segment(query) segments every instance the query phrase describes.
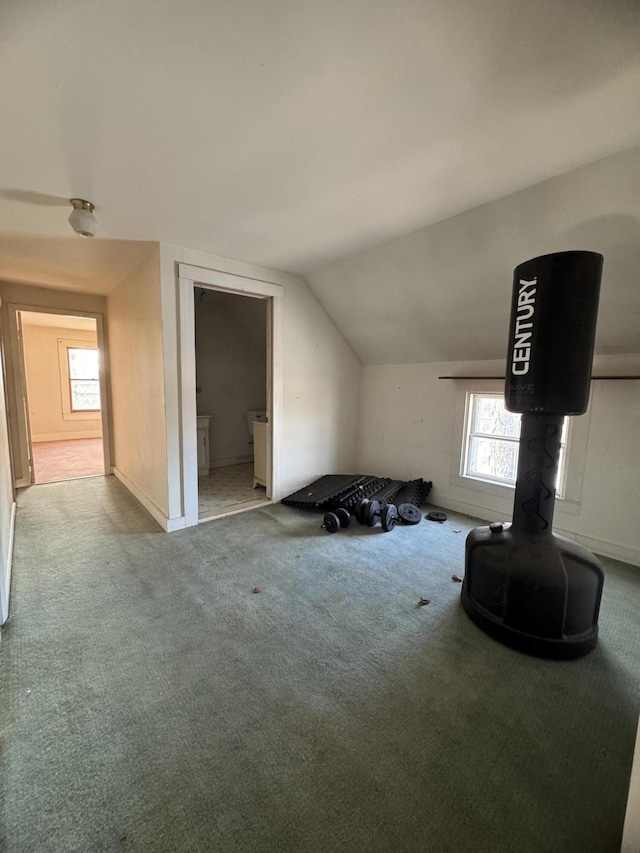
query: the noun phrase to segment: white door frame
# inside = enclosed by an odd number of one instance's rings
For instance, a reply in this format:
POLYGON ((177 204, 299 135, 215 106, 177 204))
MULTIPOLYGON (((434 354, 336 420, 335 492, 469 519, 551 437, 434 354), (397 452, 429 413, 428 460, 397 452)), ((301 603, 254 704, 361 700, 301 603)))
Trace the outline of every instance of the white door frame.
POLYGON ((26 370, 26 357, 24 345, 24 337, 22 319, 22 314, 19 310, 15 314, 18 348, 17 356, 19 364, 16 365, 15 373, 20 382, 15 384, 21 392, 18 402, 17 418, 20 437, 26 437, 26 447, 20 449, 26 451, 25 457, 21 460, 23 473, 22 482, 35 483, 35 477, 30 416, 29 397, 26 370))
MULTIPOLYGON (((11 487, 11 506, 8 537, 8 541, 0 543, 2 547, 2 553, 0 553, 0 625, 4 625, 8 618, 11 587, 11 578, 16 509, 16 499, 13 453, 9 420, 9 409, 6 376, 6 355, 2 345, 5 339, 5 330, 0 325, 0 415, 4 420, 9 456, 9 476, 11 487)), ((2 302, 0 297, 0 307, 2 302)))
POLYGON ((185 527, 198 525, 198 487, 195 343, 194 287, 198 286, 229 293, 268 300, 267 322, 267 409, 268 415, 267 438, 267 495, 273 502, 281 499, 281 438, 283 398, 282 331, 282 299, 285 289, 281 285, 187 264, 178 263, 179 294, 180 402, 183 492, 185 527))
POLYGON ((19 402, 27 392, 20 367, 21 361, 24 357, 23 342, 18 339, 18 312, 40 313, 92 319, 96 321, 97 342, 100 355, 99 377, 100 381, 102 437, 105 476, 111 475, 111 446, 108 383, 108 358, 105 344, 104 319, 101 313, 68 309, 42 307, 22 304, 8 303, 9 325, 8 334, 12 355, 14 378, 18 403, 17 419, 18 423, 18 451, 20 455, 23 477, 14 484, 19 488, 31 485, 32 479, 29 462, 29 446, 31 441, 24 413, 21 409, 19 402))

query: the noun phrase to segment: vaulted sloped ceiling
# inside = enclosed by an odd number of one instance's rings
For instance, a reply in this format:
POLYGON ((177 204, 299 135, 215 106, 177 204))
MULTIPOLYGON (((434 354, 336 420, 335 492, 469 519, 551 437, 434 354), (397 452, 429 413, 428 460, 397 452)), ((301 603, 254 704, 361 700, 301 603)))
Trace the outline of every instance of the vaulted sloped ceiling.
MULTIPOLYGON (((64 200, 77 195, 94 201, 102 238, 163 241, 294 272, 304 272, 640 143, 640 5, 626 0, 458 0, 111 0, 102 3, 71 0, 4 0, 0 7, 0 232, 53 238, 70 236, 64 200)), ((362 310, 387 311, 378 300, 362 310)), ((430 335, 447 337, 445 330, 431 328, 430 335)))
POLYGON ((640 146, 485 205, 310 272, 305 279, 364 364, 402 364, 503 358, 506 351, 513 268, 519 263, 544 253, 577 249, 601 252, 605 258, 595 350, 601 354, 640 353, 640 146))

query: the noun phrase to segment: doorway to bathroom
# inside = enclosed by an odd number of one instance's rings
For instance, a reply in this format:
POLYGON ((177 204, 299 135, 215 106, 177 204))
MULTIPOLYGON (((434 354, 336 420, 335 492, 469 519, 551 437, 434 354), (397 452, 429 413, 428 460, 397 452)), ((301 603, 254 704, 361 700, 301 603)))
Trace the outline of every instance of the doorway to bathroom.
POLYGON ((267 500, 267 435, 268 301, 197 285, 194 289, 194 310, 198 476, 198 521, 204 521, 263 505, 267 500))
MULTIPOLYGON (((178 262, 179 324, 178 350, 179 354, 178 399, 183 522, 180 526, 190 527, 204 521, 253 509, 282 498, 281 467, 282 462, 283 368, 283 307, 285 286, 271 281, 248 278, 238 274, 178 262), (203 398, 204 386, 196 372, 195 309, 197 299, 206 304, 207 295, 203 300, 197 288, 249 299, 264 305, 266 333, 266 406, 242 404, 235 417, 235 429, 241 431, 244 417, 243 439, 246 443, 246 456, 253 460, 254 470, 251 499, 245 493, 245 499, 212 511, 199 507, 198 470, 208 465, 210 478, 219 470, 211 465, 211 444, 216 417, 232 396, 233 384, 225 375, 232 363, 229 353, 213 367, 226 379, 227 393, 218 400, 211 400, 212 412, 203 398), (248 430, 247 413, 266 411, 266 422, 253 422, 253 444, 248 430), (264 479, 267 486, 259 491, 261 461, 259 456, 261 449, 265 452, 264 479), (264 432, 264 443, 256 439, 256 430, 264 432), (205 440, 208 445, 208 455, 203 457, 205 440), (198 415, 206 420, 200 420, 200 435, 198 435, 198 415), (198 441, 200 437, 200 455, 198 460, 198 441)), ((248 343, 240 326, 233 339, 235 347, 248 343)), ((240 361, 244 358, 244 349, 240 347, 240 361)), ((251 465, 251 461, 234 463, 251 465)))

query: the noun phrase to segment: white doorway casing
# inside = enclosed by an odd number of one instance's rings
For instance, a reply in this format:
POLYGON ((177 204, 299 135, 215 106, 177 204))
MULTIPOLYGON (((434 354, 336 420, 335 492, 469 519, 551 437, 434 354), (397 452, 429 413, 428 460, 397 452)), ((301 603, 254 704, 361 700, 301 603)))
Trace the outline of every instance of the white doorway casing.
POLYGON ((23 343, 19 320, 20 313, 48 314, 63 317, 75 317, 95 320, 98 349, 100 354, 99 381, 100 379, 101 420, 104 466, 105 475, 111 472, 111 448, 108 383, 108 360, 103 319, 103 315, 95 312, 49 307, 37 307, 32 305, 9 303, 7 307, 9 312, 9 346, 11 350, 14 379, 18 402, 16 411, 18 447, 14 448, 20 456, 22 476, 14 482, 17 488, 30 486, 33 481, 30 427, 28 421, 28 413, 24 405, 19 404, 27 399, 26 379, 24 372, 24 362, 23 343))
POLYGON ((267 496, 274 500, 281 498, 280 475, 281 461, 282 391, 283 383, 281 302, 285 289, 280 285, 223 272, 180 263, 178 267, 179 294, 180 400, 180 419, 185 527, 198 525, 198 486, 195 327, 193 291, 195 285, 234 294, 268 300, 267 361, 267 402, 268 420, 267 443, 267 496))

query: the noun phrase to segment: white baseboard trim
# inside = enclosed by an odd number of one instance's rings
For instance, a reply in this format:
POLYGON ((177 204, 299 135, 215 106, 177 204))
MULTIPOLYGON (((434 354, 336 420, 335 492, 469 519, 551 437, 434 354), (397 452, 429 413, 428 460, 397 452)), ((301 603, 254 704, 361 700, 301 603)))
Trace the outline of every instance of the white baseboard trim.
MULTIPOLYGON (((597 554, 637 566, 640 566, 640 549, 619 544, 573 532, 554 525, 554 532, 580 544, 597 554)), ((447 498, 446 502, 442 504, 443 508, 464 514, 482 520, 489 521, 510 520, 511 512, 507 517, 501 516, 499 511, 485 507, 447 498)))
POLYGON ((591 537, 554 527, 554 531, 561 535, 566 537, 587 548, 594 553, 640 567, 640 550, 636 548, 621 545, 604 540, 591 537))
POLYGON ((229 466, 236 464, 243 464, 253 462, 254 458, 253 454, 248 455, 237 457, 232 457, 211 461, 210 462, 210 469, 229 466))
POLYGON ((3 591, 0 597, 0 625, 2 625, 7 621, 9 609, 13 551, 16 511, 16 503, 15 500, 12 504, 8 544, 6 558, 6 565, 3 591))
POLYGON ((111 470, 118 480, 124 485, 166 532, 170 532, 185 528, 185 517, 169 519, 155 503, 132 481, 121 471, 116 466, 112 466, 111 470))
POLYGON ((186 528, 186 517, 184 516, 171 519, 167 519, 165 528, 166 532, 172 532, 186 528))
POLYGON ((505 521, 510 519, 501 516, 500 512, 492 509, 488 507, 472 504, 454 499, 446 498, 443 503, 436 500, 428 500, 427 502, 446 509, 488 522, 499 520, 505 521))
POLYGON ((32 443, 67 440, 82 439, 101 438, 102 434, 100 430, 95 430, 91 430, 70 432, 63 432, 36 434, 32 434, 32 443))

